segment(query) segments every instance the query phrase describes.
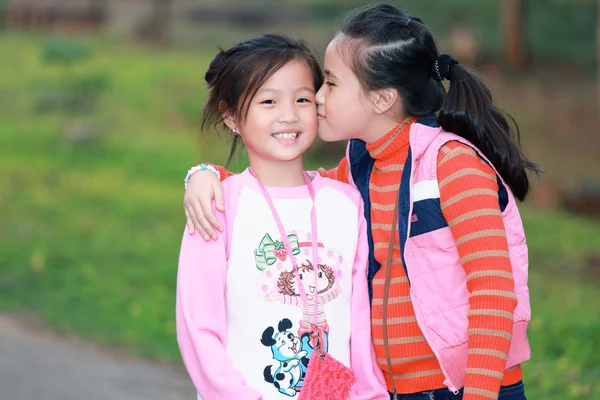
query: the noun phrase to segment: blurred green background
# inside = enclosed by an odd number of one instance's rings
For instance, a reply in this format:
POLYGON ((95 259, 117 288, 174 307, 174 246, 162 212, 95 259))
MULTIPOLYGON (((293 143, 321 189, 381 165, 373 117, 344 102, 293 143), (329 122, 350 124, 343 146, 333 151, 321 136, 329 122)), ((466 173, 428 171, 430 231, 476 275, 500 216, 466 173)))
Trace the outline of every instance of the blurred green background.
MULTIPOLYGON (((321 55, 335 30, 335 21, 343 12, 369 1, 315 0, 273 1, 93 0, 32 1, 0 0, 0 305, 0 311, 33 316, 55 329, 161 360, 179 363, 174 321, 174 292, 179 246, 184 226, 182 181, 187 168, 200 162, 225 163, 229 148, 228 140, 211 131, 199 133, 199 118, 207 92, 202 77, 217 49, 270 30, 284 32, 310 40, 321 55)), ((521 208, 530 249, 530 282, 533 316, 529 334, 534 355, 524 368, 529 399, 591 399, 600 397, 600 325, 598 296, 600 285, 600 143, 598 128, 598 2, 590 0, 406 0, 393 2, 432 26, 443 51, 478 70, 493 91, 497 104, 513 114, 520 125, 524 151, 546 171, 539 178, 533 177, 534 192, 521 208)), ((316 144, 309 154, 308 167, 334 167, 343 153, 343 145, 316 144)), ((239 172, 246 163, 242 154, 232 167, 239 172)))

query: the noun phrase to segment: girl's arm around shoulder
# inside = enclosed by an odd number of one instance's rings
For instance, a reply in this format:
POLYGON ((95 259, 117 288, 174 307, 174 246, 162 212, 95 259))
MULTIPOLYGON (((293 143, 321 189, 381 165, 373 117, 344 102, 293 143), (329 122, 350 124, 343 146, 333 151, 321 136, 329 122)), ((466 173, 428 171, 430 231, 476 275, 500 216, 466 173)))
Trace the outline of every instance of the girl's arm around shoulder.
POLYGON ((356 390, 351 396, 351 400, 389 400, 389 397, 382 372, 377 364, 371 336, 371 318, 367 279, 368 257, 369 251, 367 237, 367 224, 362 212, 363 206, 361 200, 359 218, 359 234, 357 250, 355 257, 352 274, 353 286, 351 305, 351 342, 350 347, 352 368, 357 379, 356 390))
MULTIPOLYGON (((184 232, 182 242, 178 268, 176 308, 177 339, 185 366, 199 394, 205 399, 227 399, 240 398, 254 400, 262 399, 262 395, 247 386, 242 375, 237 371, 227 354, 225 346, 226 332, 226 318, 225 295, 227 263, 226 235, 225 231, 217 240, 207 242, 197 233, 190 235, 184 232)), ((224 214, 213 210, 223 225, 227 227, 224 214)))
POLYGON ((349 183, 349 171, 350 171, 349 167, 348 158, 344 157, 335 168, 328 170, 323 169, 325 168, 319 168, 318 172, 322 177, 327 178, 333 179, 347 184, 349 183))

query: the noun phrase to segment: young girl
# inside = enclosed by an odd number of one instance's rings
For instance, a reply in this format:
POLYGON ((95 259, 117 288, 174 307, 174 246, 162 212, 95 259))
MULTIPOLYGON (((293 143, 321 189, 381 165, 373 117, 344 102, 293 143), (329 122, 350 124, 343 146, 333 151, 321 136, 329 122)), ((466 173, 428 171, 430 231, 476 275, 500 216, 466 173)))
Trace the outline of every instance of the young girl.
MULTIPOLYGON (((506 118, 492 103, 490 91, 477 77, 448 55, 440 55, 429 29, 419 20, 390 5, 373 5, 353 11, 325 52, 326 83, 317 94, 320 137, 327 141, 350 140, 346 156, 333 171, 320 171, 321 175, 354 184, 362 194, 369 231, 369 280, 372 305, 372 333, 378 362, 393 398, 409 399, 525 399, 520 364, 531 358, 526 331, 531 316, 527 283, 528 258, 524 232, 515 199, 524 200, 530 188, 526 171, 536 167, 524 158, 506 118), (450 81, 447 94, 441 81, 450 81)), ((221 205, 222 192, 215 176, 209 172, 194 175, 185 197, 186 218, 208 239, 220 226, 207 208, 213 196, 221 205)), ((220 169, 221 178, 230 174, 220 169)))
POLYGON ((210 93, 203 120, 223 124, 232 130, 236 141, 241 138, 249 155, 250 167, 243 173, 223 180, 227 213, 216 213, 225 228, 217 241, 206 242, 198 235, 184 235, 180 254, 177 290, 177 336, 184 362, 200 396, 206 400, 227 399, 284 399, 297 396, 301 389, 313 351, 322 350, 353 370, 356 381, 351 399, 388 399, 383 376, 376 364, 369 327, 370 313, 367 281, 368 247, 362 201, 358 192, 349 185, 302 171, 302 156, 316 136, 317 124, 315 93, 323 81, 317 59, 303 43, 278 35, 266 35, 239 44, 215 57, 206 75, 210 93))

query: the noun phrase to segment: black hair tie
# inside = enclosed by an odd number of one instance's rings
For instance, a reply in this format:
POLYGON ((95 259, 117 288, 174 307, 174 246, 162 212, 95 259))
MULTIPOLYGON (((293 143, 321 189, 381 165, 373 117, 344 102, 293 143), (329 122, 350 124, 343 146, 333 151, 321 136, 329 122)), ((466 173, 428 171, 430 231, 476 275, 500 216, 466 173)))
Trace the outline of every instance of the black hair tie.
POLYGON ((439 81, 443 81, 444 79, 451 80, 452 76, 450 70, 452 65, 459 64, 459 62, 454 59, 450 56, 446 54, 441 54, 434 63, 433 70, 433 77, 439 81))

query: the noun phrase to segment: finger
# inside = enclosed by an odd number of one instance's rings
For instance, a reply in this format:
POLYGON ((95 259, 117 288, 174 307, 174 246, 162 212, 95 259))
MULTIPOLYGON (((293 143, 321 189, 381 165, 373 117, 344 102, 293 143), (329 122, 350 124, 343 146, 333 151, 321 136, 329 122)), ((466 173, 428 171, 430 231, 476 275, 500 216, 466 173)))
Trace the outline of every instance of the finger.
POLYGON ((220 224, 213 211, 212 202, 212 197, 208 201, 206 198, 202 199, 202 198, 194 204, 195 210, 197 215, 202 215, 207 222, 208 226, 203 226, 207 233, 215 240, 217 239, 217 233, 214 229, 219 229, 219 231, 222 231, 222 225, 220 224))
POLYGON ((192 201, 191 205, 194 210, 198 223, 195 227, 199 230, 201 229, 204 233, 204 237, 207 242, 211 238, 215 240, 217 239, 217 235, 213 228, 212 224, 206 218, 201 205, 200 201, 192 201))
MULTIPOLYGON (((223 232, 223 227, 213 211, 212 207, 208 209, 203 208, 203 213, 208 222, 211 224, 212 228, 216 229, 220 232, 223 232)), ((216 236, 213 236, 213 239, 216 239, 216 236)), ((216 193, 215 195, 215 203, 216 201, 216 193)))
POLYGON ((193 223, 190 217, 188 212, 186 210, 185 214, 186 218, 186 224, 188 232, 189 235, 193 235, 195 231, 195 228, 193 223))
POLYGON ((189 215, 189 217, 196 231, 203 237, 206 242, 210 239, 210 235, 204 230, 203 226, 200 221, 200 219, 196 214, 192 206, 188 205, 186 209, 189 215))
MULTIPOLYGON (((222 212, 225 212, 225 199, 223 186, 221 182, 220 181, 218 185, 213 185, 213 189, 215 202, 217 209, 222 212)), ((218 230, 222 231, 223 230, 222 225, 220 229, 218 230)))

